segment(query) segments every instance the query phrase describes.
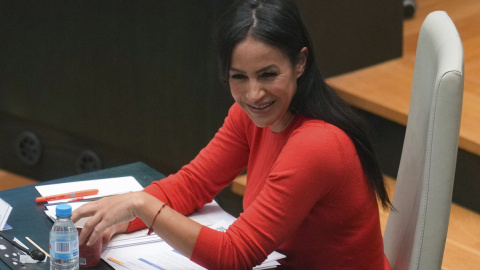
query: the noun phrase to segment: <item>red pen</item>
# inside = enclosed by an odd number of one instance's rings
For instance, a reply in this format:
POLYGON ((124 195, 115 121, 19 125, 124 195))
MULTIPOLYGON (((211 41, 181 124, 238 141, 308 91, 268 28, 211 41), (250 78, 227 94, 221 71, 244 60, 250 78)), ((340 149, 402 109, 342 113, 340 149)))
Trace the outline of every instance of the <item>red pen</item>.
POLYGON ((35 202, 39 203, 48 201, 61 200, 61 199, 76 198, 86 196, 94 195, 98 194, 99 190, 97 189, 91 189, 87 190, 84 190, 54 195, 42 197, 37 197, 35 202))

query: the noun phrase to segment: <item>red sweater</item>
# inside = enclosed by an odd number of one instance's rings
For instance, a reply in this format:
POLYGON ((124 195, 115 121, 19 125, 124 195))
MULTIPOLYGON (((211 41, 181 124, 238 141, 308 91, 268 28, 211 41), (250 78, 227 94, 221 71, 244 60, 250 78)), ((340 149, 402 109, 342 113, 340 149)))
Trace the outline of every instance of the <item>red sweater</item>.
MULTIPOLYGON (((341 129, 322 121, 299 116, 281 133, 272 133, 269 128, 258 128, 235 103, 231 108, 223 126, 211 141, 190 164, 183 167, 179 172, 160 181, 154 182, 144 190, 160 199, 185 216, 208 203, 240 173, 248 167, 247 184, 243 202, 244 211, 226 232, 219 232, 206 227, 202 228, 195 245, 191 260, 209 269, 250 269, 264 261, 268 254, 276 250, 287 256, 282 262, 282 268, 301 269, 385 269, 390 269, 384 255, 377 200, 374 193, 367 184, 354 145, 348 136, 341 129)), ((146 226, 141 220, 136 219, 129 225, 129 232, 146 226)))

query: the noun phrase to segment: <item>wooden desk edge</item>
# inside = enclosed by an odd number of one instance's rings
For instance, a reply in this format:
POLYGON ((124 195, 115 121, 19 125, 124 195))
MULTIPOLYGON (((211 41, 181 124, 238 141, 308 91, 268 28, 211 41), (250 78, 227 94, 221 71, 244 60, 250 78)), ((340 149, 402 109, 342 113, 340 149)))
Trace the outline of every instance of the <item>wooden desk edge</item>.
MULTIPOLYGON (((403 112, 394 108, 389 107, 381 104, 375 103, 369 100, 353 94, 348 91, 343 90, 341 87, 336 87, 332 84, 332 88, 348 103, 353 106, 379 116, 386 119, 394 122, 401 125, 406 126, 408 121, 408 113, 403 112)), ((461 127, 459 137, 459 148, 473 154, 480 156, 480 141, 475 141, 465 136, 461 127)))

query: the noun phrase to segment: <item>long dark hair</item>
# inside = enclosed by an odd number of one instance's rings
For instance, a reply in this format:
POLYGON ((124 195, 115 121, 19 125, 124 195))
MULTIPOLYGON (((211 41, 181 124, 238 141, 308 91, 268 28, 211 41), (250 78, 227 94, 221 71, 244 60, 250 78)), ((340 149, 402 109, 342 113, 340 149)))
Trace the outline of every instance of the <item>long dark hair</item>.
POLYGON ((221 79, 228 85, 228 75, 231 62, 232 51, 237 44, 249 36, 280 49, 289 59, 292 65, 296 64, 302 48, 308 48, 307 62, 304 73, 297 81, 297 89, 290 105, 291 113, 303 115, 313 118, 323 120, 340 128, 351 138, 356 148, 366 179, 376 193, 384 208, 390 208, 391 204, 385 186, 384 179, 364 122, 355 111, 336 94, 325 82, 320 73, 315 57, 311 40, 297 5, 292 0, 246 0, 235 2, 220 20, 217 36, 217 48, 221 79))

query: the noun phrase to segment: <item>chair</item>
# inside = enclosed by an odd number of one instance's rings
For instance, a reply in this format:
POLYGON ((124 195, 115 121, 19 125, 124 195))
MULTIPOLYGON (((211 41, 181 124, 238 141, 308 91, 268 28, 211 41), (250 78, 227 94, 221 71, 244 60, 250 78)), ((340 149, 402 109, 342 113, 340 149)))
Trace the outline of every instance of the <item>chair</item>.
POLYGON ((393 200, 394 209, 390 212, 384 235, 385 254, 393 269, 441 269, 450 212, 458 145, 463 92, 464 62, 463 49, 459 35, 453 23, 445 11, 437 11, 429 14, 422 25, 418 39, 409 113, 406 131, 393 200))

